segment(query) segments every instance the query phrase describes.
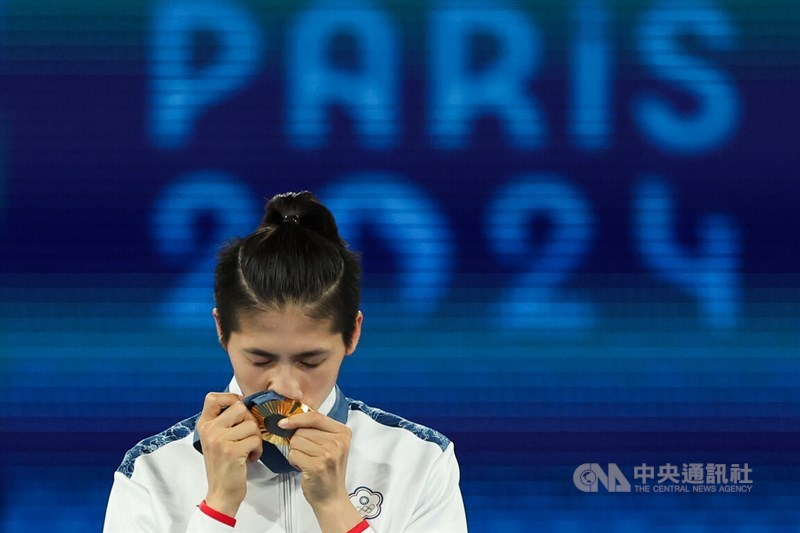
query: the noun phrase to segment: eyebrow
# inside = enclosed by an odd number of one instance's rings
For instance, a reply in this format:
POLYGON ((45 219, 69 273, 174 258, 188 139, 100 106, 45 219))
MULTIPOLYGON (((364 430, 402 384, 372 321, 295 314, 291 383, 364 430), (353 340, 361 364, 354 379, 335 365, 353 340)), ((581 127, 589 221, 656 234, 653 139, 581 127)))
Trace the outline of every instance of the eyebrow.
MULTIPOLYGON (((296 360, 318 356, 327 354, 327 351, 322 349, 315 349, 298 353, 291 356, 289 358, 296 360)), ((278 359, 279 356, 264 350, 253 347, 251 348, 245 348, 244 351, 250 354, 261 357, 278 359)))

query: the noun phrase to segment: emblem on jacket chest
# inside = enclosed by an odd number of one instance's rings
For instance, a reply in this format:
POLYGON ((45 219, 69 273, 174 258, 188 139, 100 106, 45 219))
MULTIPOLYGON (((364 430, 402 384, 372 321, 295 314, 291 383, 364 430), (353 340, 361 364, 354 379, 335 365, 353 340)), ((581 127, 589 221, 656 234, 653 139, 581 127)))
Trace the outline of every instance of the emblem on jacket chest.
POLYGON ((350 502, 361 515, 364 519, 372 519, 378 516, 381 511, 381 505, 383 501, 383 497, 381 493, 370 489, 361 485, 349 495, 350 502))

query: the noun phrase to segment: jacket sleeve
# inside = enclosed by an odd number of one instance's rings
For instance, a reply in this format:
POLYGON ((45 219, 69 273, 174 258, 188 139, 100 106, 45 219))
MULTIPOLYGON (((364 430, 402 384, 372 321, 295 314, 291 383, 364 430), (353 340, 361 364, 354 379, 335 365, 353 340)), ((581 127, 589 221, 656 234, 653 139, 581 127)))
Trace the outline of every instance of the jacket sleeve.
POLYGON ((107 533, 161 533, 166 531, 178 533, 233 533, 234 529, 206 515, 197 508, 193 513, 185 529, 173 523, 168 523, 163 514, 157 512, 153 505, 152 495, 146 487, 119 472, 115 472, 114 481, 108 501, 103 531, 107 533))
POLYGON ((467 532, 466 514, 459 486, 460 470, 454 452, 454 446, 452 441, 434 463, 423 486, 410 523, 406 529, 408 533, 422 532, 445 531, 452 533, 467 532))
POLYGON ((114 479, 107 507, 103 531, 107 533, 113 533, 126 531, 147 532, 156 532, 159 528, 156 519, 155 513, 152 512, 149 491, 143 486, 133 481, 120 472, 114 472, 114 479))

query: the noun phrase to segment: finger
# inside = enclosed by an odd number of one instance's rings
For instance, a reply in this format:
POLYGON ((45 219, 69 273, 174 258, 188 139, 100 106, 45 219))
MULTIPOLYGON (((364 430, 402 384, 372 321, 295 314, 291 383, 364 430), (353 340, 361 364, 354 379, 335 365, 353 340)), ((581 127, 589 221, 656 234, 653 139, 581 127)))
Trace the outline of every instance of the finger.
POLYGON ((240 401, 235 402, 221 413, 213 422, 218 427, 232 427, 246 420, 251 420, 255 421, 255 418, 245 405, 240 401))
POLYGON ((259 436, 248 437, 247 442, 249 446, 249 451, 247 459, 252 462, 258 461, 263 451, 264 440, 259 436))
POLYGON ((210 392, 205 397, 201 416, 200 419, 209 420, 216 418, 225 408, 227 408, 243 398, 237 394, 229 393, 220 393, 210 392))
POLYGON ((293 441, 295 437, 300 436, 318 445, 323 445, 328 442, 333 438, 343 434, 342 432, 332 432, 324 431, 313 428, 304 427, 296 430, 291 440, 293 441))
POLYGON ((291 449, 287 455, 287 459, 292 466, 302 471, 310 470, 313 466, 316 459, 299 450, 291 449))
POLYGON ((261 430, 254 418, 246 419, 224 431, 224 438, 227 440, 236 441, 240 441, 248 438, 254 436, 261 438, 261 430))
POLYGON ((239 458, 241 465, 248 461, 258 460, 263 450, 262 448, 263 442, 261 438, 257 436, 251 436, 239 441, 234 444, 234 451, 235 457, 239 458))
POLYGON ((325 448, 320 444, 310 440, 301 435, 295 434, 291 440, 290 445, 291 449, 297 450, 311 457, 321 457, 326 455, 325 448))
POLYGON ((282 419, 278 424, 282 429, 314 428, 323 431, 334 433, 344 432, 350 430, 345 425, 327 416, 315 411, 316 412, 301 413, 282 419))

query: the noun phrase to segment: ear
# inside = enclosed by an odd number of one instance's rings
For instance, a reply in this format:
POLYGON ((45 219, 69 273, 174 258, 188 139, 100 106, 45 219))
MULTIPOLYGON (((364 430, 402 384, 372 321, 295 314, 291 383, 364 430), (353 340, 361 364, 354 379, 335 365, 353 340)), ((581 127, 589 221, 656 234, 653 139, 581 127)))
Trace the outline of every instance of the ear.
POLYGON ((362 327, 363 319, 363 313, 359 310, 355 321, 355 325, 350 346, 346 349, 345 356, 349 356, 355 351, 359 341, 362 327))
POLYGON ((225 343, 223 343, 223 335, 218 312, 216 308, 212 308, 212 315, 214 319, 218 336, 218 340, 223 348, 223 349, 227 349, 225 343))

